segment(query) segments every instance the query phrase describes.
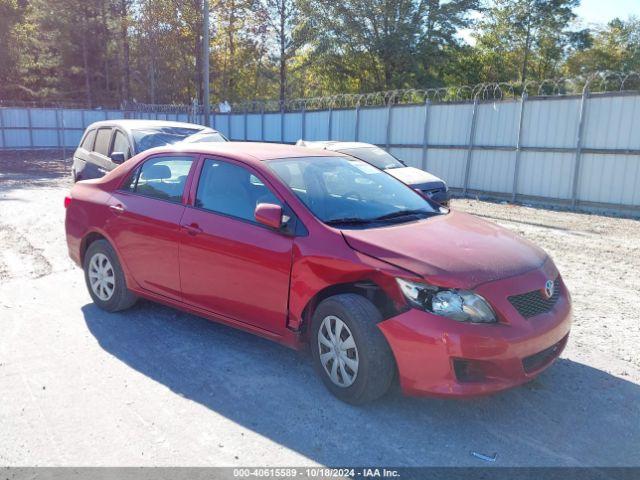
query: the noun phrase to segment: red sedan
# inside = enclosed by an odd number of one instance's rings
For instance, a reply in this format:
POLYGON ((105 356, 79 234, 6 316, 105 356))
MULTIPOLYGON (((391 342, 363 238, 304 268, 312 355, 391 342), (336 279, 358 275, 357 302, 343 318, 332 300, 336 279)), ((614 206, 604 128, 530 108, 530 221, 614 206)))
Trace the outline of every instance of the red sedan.
POLYGON ((385 394, 397 375, 405 393, 447 396, 471 396, 499 391, 531 380, 555 360, 567 342, 571 319, 570 296, 552 260, 539 248, 492 223, 436 205, 391 176, 362 161, 336 153, 289 146, 252 143, 214 143, 165 147, 140 154, 99 179, 77 182, 65 202, 67 242, 71 258, 83 268, 89 293, 97 306, 111 312, 127 309, 141 296, 278 341, 293 348, 310 347, 317 370, 330 392, 350 403, 365 403, 385 394))

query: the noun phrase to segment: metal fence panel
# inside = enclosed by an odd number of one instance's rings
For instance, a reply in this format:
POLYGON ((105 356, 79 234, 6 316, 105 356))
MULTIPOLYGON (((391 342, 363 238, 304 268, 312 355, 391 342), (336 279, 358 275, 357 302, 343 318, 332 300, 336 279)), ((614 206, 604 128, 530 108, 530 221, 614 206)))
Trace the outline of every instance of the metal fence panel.
POLYGON ((33 143, 33 147, 40 148, 45 148, 52 145, 58 146, 59 140, 58 130, 54 129, 38 129, 33 131, 32 136, 33 143))
POLYGON ((336 110, 332 111, 332 118, 331 122, 332 126, 332 139, 343 141, 355 141, 355 109, 350 109, 348 110, 336 110))
POLYGON ((24 148, 30 146, 30 137, 28 129, 7 129, 5 135, 6 148, 24 148))
POLYGON ((515 101, 484 103, 478 106, 477 117, 477 122, 475 136, 475 144, 480 145, 503 146, 512 146, 516 145, 517 140, 520 103, 515 101))
POLYGON ((386 145, 386 131, 388 108, 384 107, 385 108, 364 108, 360 110, 359 129, 358 135, 359 141, 369 143, 386 145))
POLYGON ((231 114, 229 122, 230 122, 230 130, 229 134, 231 139, 236 140, 244 140, 244 114, 231 114))
POLYGON ((230 130, 230 116, 226 114, 216 114, 211 116, 212 118, 212 127, 222 133, 227 137, 231 137, 230 130))
POLYGON ((547 100, 540 99, 527 101, 524 114, 523 139, 523 145, 528 147, 567 148, 572 148, 576 146, 580 105, 580 98, 560 99, 555 98, 547 100))
POLYGON ((631 149, 640 150, 640 134, 638 130, 640 123, 640 96, 620 96, 616 97, 607 96, 603 97, 589 98, 586 108, 587 112, 584 128, 584 148, 598 148, 631 149))
POLYGON ((430 145, 466 145, 469 138, 473 108, 473 104, 440 104, 438 105, 432 105, 429 111, 430 118, 429 120, 428 137, 430 145))
POLYGON ((31 126, 35 128, 57 128, 57 111, 54 109, 31 109, 31 126))
POLYGON ((290 143, 294 143, 302 137, 302 113, 297 112, 295 113, 286 113, 284 117, 284 142, 290 143))
POLYGON ((328 129, 329 111, 315 111, 305 113, 305 140, 328 140, 328 129))
POLYGON ((279 142, 281 138, 281 124, 280 113, 265 113, 264 118, 264 123, 265 131, 264 140, 271 142, 279 142))
POLYGON ((508 151, 499 151, 477 150, 472 153, 472 161, 468 188, 472 190, 477 190, 486 192, 507 193, 512 192, 515 161, 515 153, 508 151))
POLYGON ((422 158, 422 148, 413 148, 391 147, 390 151, 393 155, 402 160, 409 166, 417 168, 421 168, 422 158))
POLYGON ((394 106, 391 110, 390 144, 411 144, 416 145, 422 143, 424 134, 424 120, 425 110, 424 106, 418 105, 411 106, 394 106))
POLYGON ((444 179, 451 188, 464 188, 464 183, 466 156, 466 152, 463 150, 437 149, 430 149, 428 153, 428 171, 444 179))
POLYGON ((571 153, 545 152, 523 152, 520 161, 520 168, 517 189, 517 194, 560 199, 571 199, 571 182, 575 155, 571 153))
POLYGON ((8 109, 4 109, 3 118, 4 128, 29 128, 29 121, 28 117, 29 113, 29 109, 6 108, 8 109))
POLYGON ((640 157, 632 155, 613 155, 583 154, 578 193, 578 199, 584 201, 626 205, 640 205, 640 157))
POLYGON ((260 114, 247 114, 247 134, 248 140, 253 141, 260 141, 262 133, 262 118, 260 114))

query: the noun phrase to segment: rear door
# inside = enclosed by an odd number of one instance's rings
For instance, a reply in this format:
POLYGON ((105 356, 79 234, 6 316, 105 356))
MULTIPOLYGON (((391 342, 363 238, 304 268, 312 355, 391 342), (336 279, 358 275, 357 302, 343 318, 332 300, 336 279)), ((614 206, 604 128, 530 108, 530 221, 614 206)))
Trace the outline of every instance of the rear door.
POLYGON ((100 177, 101 176, 96 167, 90 160, 90 155, 93 150, 96 136, 96 128, 87 131, 75 152, 73 162, 74 178, 77 180, 100 177))
POLYGON ((125 264, 137 283, 146 290, 176 300, 181 300, 178 255, 180 237, 180 221, 185 210, 183 198, 190 172, 195 160, 192 155, 164 155, 151 156, 136 169, 124 183, 121 189, 113 192, 110 208, 112 217, 107 226, 109 233, 114 240, 125 264))
POLYGON ((203 309, 276 333, 281 333, 286 324, 293 241, 292 237, 257 223, 254 217, 256 203, 272 203, 284 205, 258 174, 245 165, 228 160, 203 159, 198 181, 194 178, 195 201, 193 206, 187 206, 181 222, 182 228, 180 252, 181 283, 184 301, 203 309))
POLYGON ((98 176, 103 176, 116 166, 110 161, 109 156, 113 127, 99 127, 97 130, 93 151, 89 155, 89 160, 95 167, 98 173, 98 176))

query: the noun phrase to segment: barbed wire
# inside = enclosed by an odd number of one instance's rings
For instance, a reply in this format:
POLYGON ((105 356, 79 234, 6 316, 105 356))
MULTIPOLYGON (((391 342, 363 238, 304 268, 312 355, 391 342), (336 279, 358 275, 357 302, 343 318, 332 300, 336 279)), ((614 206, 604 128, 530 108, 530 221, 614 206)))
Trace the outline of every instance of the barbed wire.
MULTIPOLYGON (((640 72, 621 72, 603 71, 586 75, 520 82, 493 82, 450 87, 399 89, 367 93, 349 93, 307 98, 292 99, 282 102, 278 100, 250 100, 230 104, 233 113, 262 113, 286 111, 307 111, 397 105, 410 105, 423 104, 428 101, 432 103, 443 103, 518 99, 525 94, 530 97, 564 96, 582 94, 584 90, 594 93, 640 91, 640 72)), ((119 105, 111 105, 91 108, 97 110, 122 110, 134 112, 198 115, 203 114, 203 106, 195 104, 150 104, 135 102, 124 102, 119 105)), ((85 104, 74 102, 39 101, 16 101, 0 99, 0 107, 65 108, 90 108, 85 104)))
POLYGON ((341 94, 301 99, 294 99, 283 102, 272 100, 239 102, 232 104, 232 111, 251 113, 262 112, 318 110, 394 105, 399 104, 422 104, 428 101, 435 103, 504 100, 520 98, 524 93, 528 96, 557 96, 581 94, 586 87, 591 92, 640 91, 640 72, 629 72, 625 73, 604 71, 587 75, 540 80, 529 80, 525 82, 499 82, 481 83, 473 86, 465 85, 461 86, 420 89, 402 89, 360 94, 341 94))

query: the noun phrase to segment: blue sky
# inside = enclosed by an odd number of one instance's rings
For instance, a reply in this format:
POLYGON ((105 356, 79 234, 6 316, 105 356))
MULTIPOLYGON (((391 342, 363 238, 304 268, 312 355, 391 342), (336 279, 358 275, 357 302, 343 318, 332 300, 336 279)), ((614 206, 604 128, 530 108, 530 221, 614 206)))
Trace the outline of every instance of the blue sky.
POLYGON ((605 23, 616 17, 620 17, 625 19, 632 15, 640 16, 640 0, 582 0, 580 6, 576 11, 579 17, 586 23, 605 23))
MULTIPOLYGON (((575 10, 578 16, 577 20, 586 26, 596 23, 606 23, 614 18, 619 17, 625 19, 632 15, 640 17, 640 0, 582 0, 580 6, 575 10)), ((463 30, 459 32, 460 36, 468 42, 474 44, 475 42, 471 36, 472 30, 463 30)))

